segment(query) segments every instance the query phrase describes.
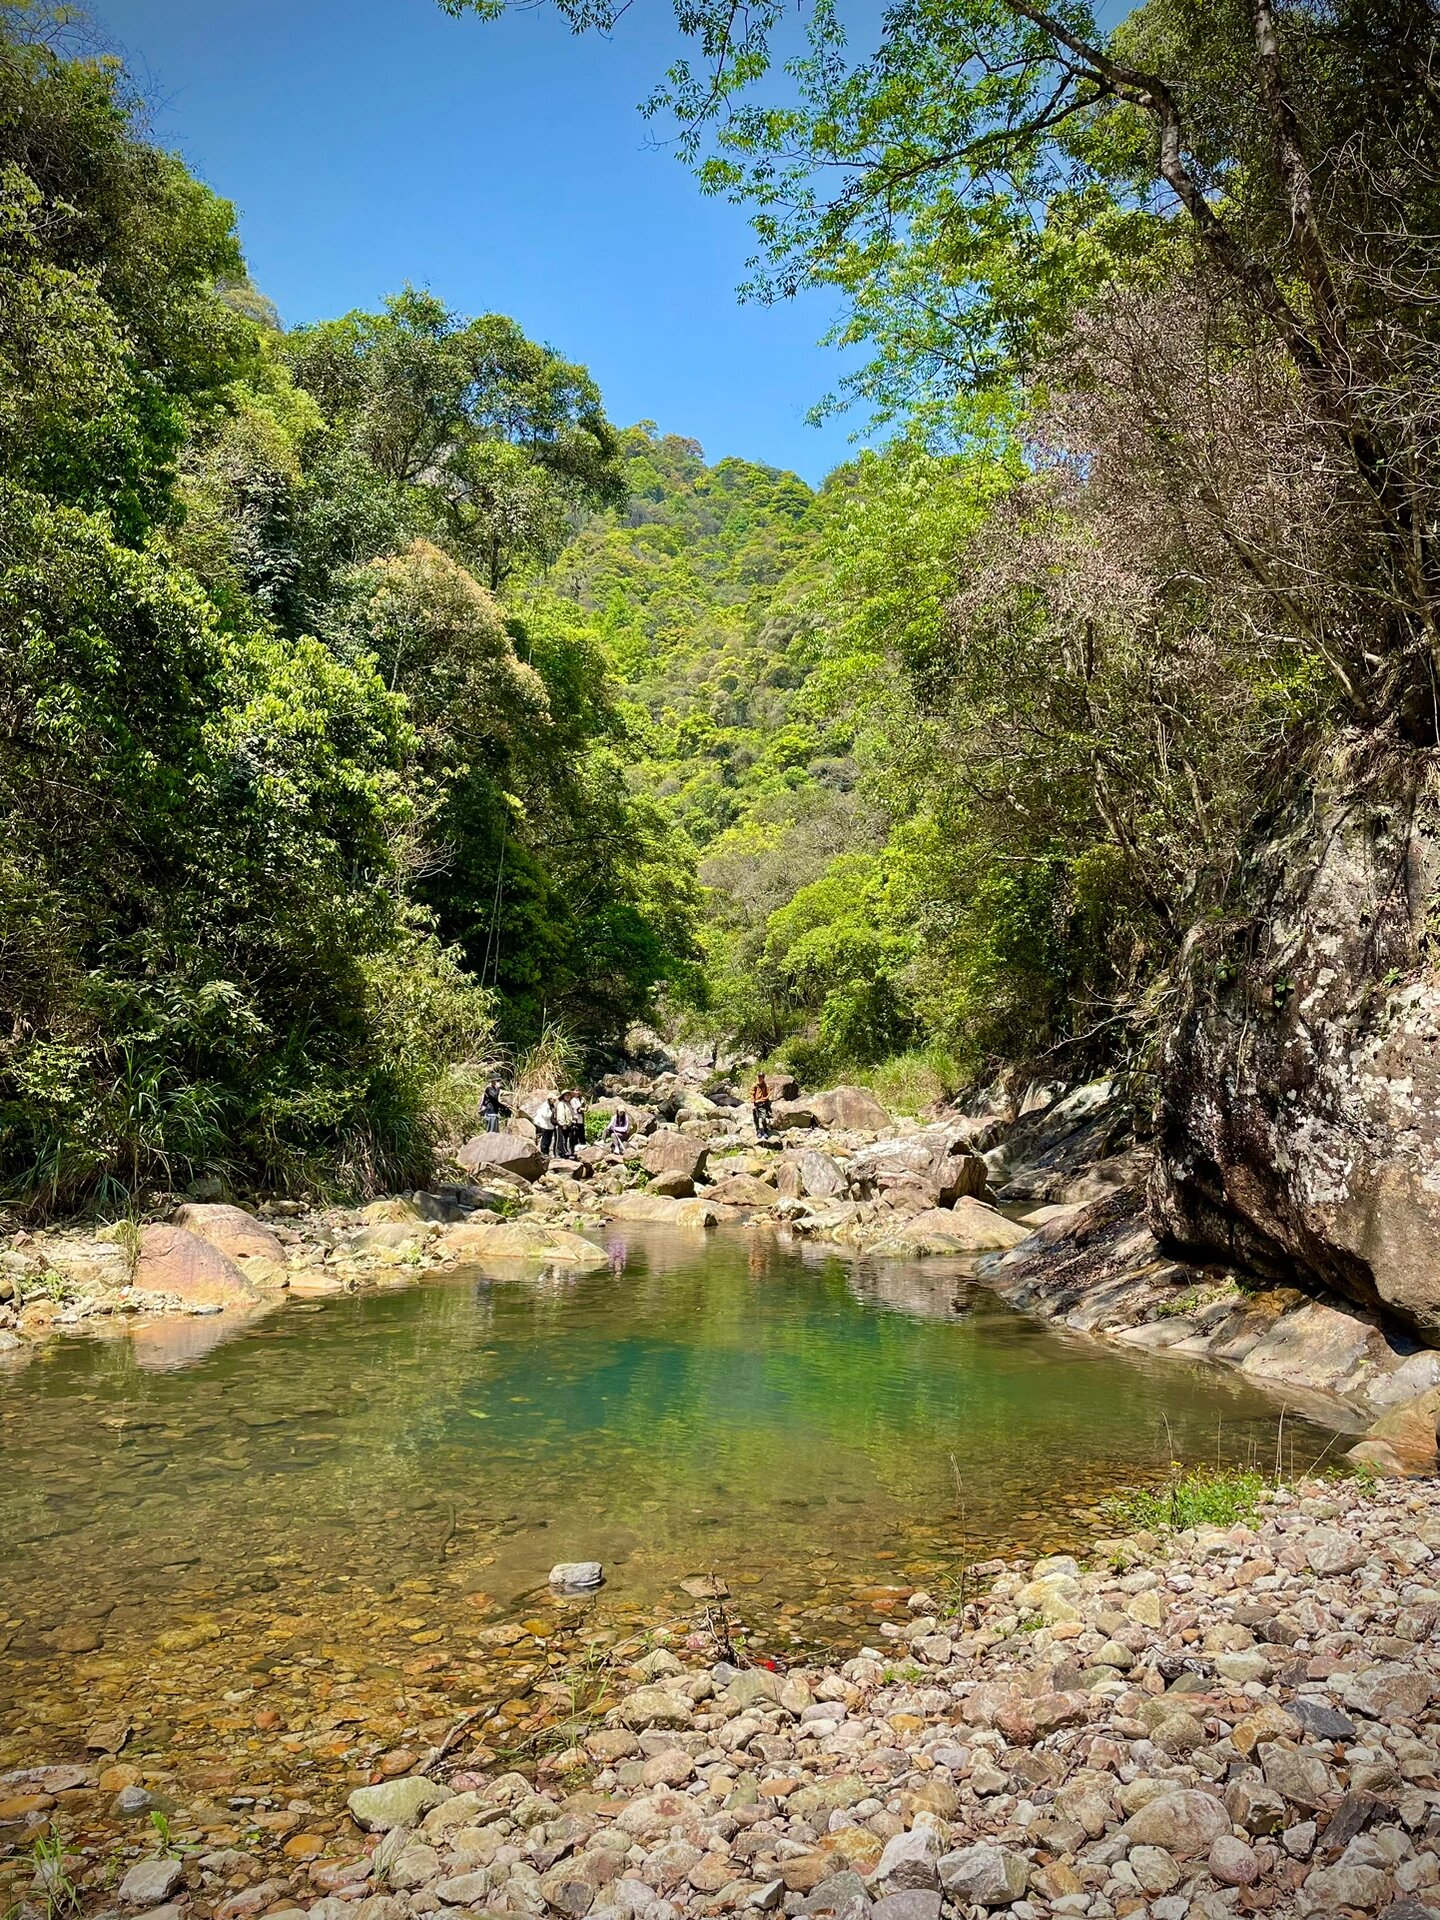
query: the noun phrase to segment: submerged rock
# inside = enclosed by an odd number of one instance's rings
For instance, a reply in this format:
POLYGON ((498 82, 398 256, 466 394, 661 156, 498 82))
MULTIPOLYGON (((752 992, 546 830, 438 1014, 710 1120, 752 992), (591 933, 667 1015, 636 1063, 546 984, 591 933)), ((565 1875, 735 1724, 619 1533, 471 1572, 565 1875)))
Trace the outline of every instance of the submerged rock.
POLYGON ((603 1566, 598 1560, 581 1562, 559 1563, 552 1568, 548 1577, 549 1585, 563 1592, 580 1592, 598 1589, 603 1582, 603 1566))

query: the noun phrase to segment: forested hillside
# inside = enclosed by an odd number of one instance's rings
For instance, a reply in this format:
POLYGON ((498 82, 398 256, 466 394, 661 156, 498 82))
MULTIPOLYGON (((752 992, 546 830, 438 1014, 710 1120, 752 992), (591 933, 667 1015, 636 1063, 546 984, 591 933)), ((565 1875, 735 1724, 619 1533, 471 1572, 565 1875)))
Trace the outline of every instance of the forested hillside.
MULTIPOLYGON (((893 12, 872 58, 856 57, 823 7, 785 109, 764 100, 774 8, 753 9, 739 46, 726 0, 683 13, 706 64, 669 82, 700 183, 755 214, 763 298, 810 284, 838 292, 872 359, 851 390, 893 433, 820 487, 645 424, 618 431, 584 365, 497 314, 467 317, 411 286, 366 311, 287 331, 247 276, 231 209, 142 136, 124 70, 81 47, 51 10, 9 0, 0 14, 0 1183, 29 1205, 65 1205, 212 1168, 257 1184, 377 1185, 422 1172, 494 1051, 562 1032, 596 1056, 637 1016, 789 1062, 810 1078, 872 1073, 918 1099, 999 1068, 1155 1061, 1179 1003, 1236 976, 1234 956, 1198 977, 1214 929, 1264 925, 1263 834, 1304 807, 1307 780, 1353 736, 1428 753, 1436 725, 1437 37, 1430 8, 1146 2, 1110 32, 1009 0, 893 12)), ((606 11, 561 5, 581 28, 606 11)))
POLYGON ((66 23, 43 9, 0 10, 0 546, 0 1186, 29 1206, 107 1201, 205 1169, 245 1183, 374 1186, 429 1174, 436 1138, 473 1102, 475 1078, 496 1042, 532 1040, 547 1020, 608 1040, 693 953, 691 884, 664 818, 626 782, 627 726, 599 643, 581 627, 505 597, 513 575, 553 561, 579 515, 625 497, 618 442, 589 376, 497 315, 468 321, 408 289, 374 311, 286 334, 247 279, 230 208, 135 132, 135 103, 119 65, 69 48, 66 23))

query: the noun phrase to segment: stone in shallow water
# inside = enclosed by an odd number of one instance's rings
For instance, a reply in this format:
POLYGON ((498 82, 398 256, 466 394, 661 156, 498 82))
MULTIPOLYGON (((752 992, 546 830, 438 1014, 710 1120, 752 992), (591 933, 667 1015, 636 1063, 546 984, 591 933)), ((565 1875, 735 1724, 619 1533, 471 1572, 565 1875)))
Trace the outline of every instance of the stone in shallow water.
POLYGON ((594 1590, 602 1584, 604 1579, 602 1563, 595 1561, 560 1563, 551 1568, 548 1584, 564 1592, 580 1592, 594 1590))

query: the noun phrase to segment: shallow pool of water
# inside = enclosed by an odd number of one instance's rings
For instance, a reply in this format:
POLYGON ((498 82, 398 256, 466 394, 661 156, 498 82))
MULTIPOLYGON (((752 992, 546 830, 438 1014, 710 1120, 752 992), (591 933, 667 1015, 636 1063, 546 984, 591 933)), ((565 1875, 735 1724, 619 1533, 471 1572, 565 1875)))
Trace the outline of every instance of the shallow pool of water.
MULTIPOLYGON (((1011 1313, 952 1262, 884 1268, 733 1232, 698 1237, 630 1228, 609 1233, 610 1269, 587 1277, 501 1278, 474 1271, 399 1289, 284 1307, 182 1367, 123 1339, 60 1341, 0 1382, 0 1761, 73 1748, 89 1717, 114 1709, 134 1719, 137 1745, 214 1755, 250 1744, 258 1706, 273 1695, 297 1765, 353 1755, 357 1727, 384 1741, 500 1689, 499 1671, 543 1679, 554 1606, 543 1586, 555 1561, 601 1558, 609 1576, 589 1628, 671 1616, 682 1630, 704 1611, 679 1586, 688 1575, 720 1575, 756 1642, 776 1648, 863 1640, 894 1605, 887 1584, 945 1583, 964 1559, 1071 1544, 1096 1527, 1095 1503, 1117 1484, 1156 1474, 1169 1459, 1273 1457, 1277 1403, 1223 1370, 1118 1351, 1011 1313), (484 1631, 519 1619, 531 1630, 508 1648, 484 1631)), ((1286 1423, 1302 1458, 1318 1453, 1328 1435, 1286 1423)))

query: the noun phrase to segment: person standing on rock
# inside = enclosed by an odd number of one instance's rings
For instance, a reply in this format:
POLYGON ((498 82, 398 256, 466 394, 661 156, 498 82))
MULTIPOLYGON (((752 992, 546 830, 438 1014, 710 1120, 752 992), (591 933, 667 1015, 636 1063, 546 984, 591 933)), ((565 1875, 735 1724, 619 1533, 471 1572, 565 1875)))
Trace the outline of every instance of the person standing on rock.
POLYGON ((502 1118, 510 1116, 510 1109, 504 1105, 499 1082, 492 1077, 482 1095, 480 1107, 481 1119, 486 1132, 493 1133, 499 1131, 502 1118))
POLYGON ((586 1103, 581 1089, 573 1088, 570 1093, 569 1102, 572 1117, 568 1148, 568 1157, 574 1159, 585 1142, 586 1132, 586 1103))
POLYGON ((540 1152, 548 1158, 553 1154, 557 1122, 556 1103, 548 1093, 543 1096, 535 1115, 537 1142, 540 1152))
POLYGON ((571 1136, 573 1124, 573 1115, 568 1092, 562 1089, 556 1096, 554 1105, 555 1117, 555 1133, 554 1152, 557 1157, 570 1158, 571 1136))
POLYGON ((757 1141, 769 1138, 772 1130, 773 1108, 766 1078, 762 1070, 751 1089, 752 1114, 757 1141))

